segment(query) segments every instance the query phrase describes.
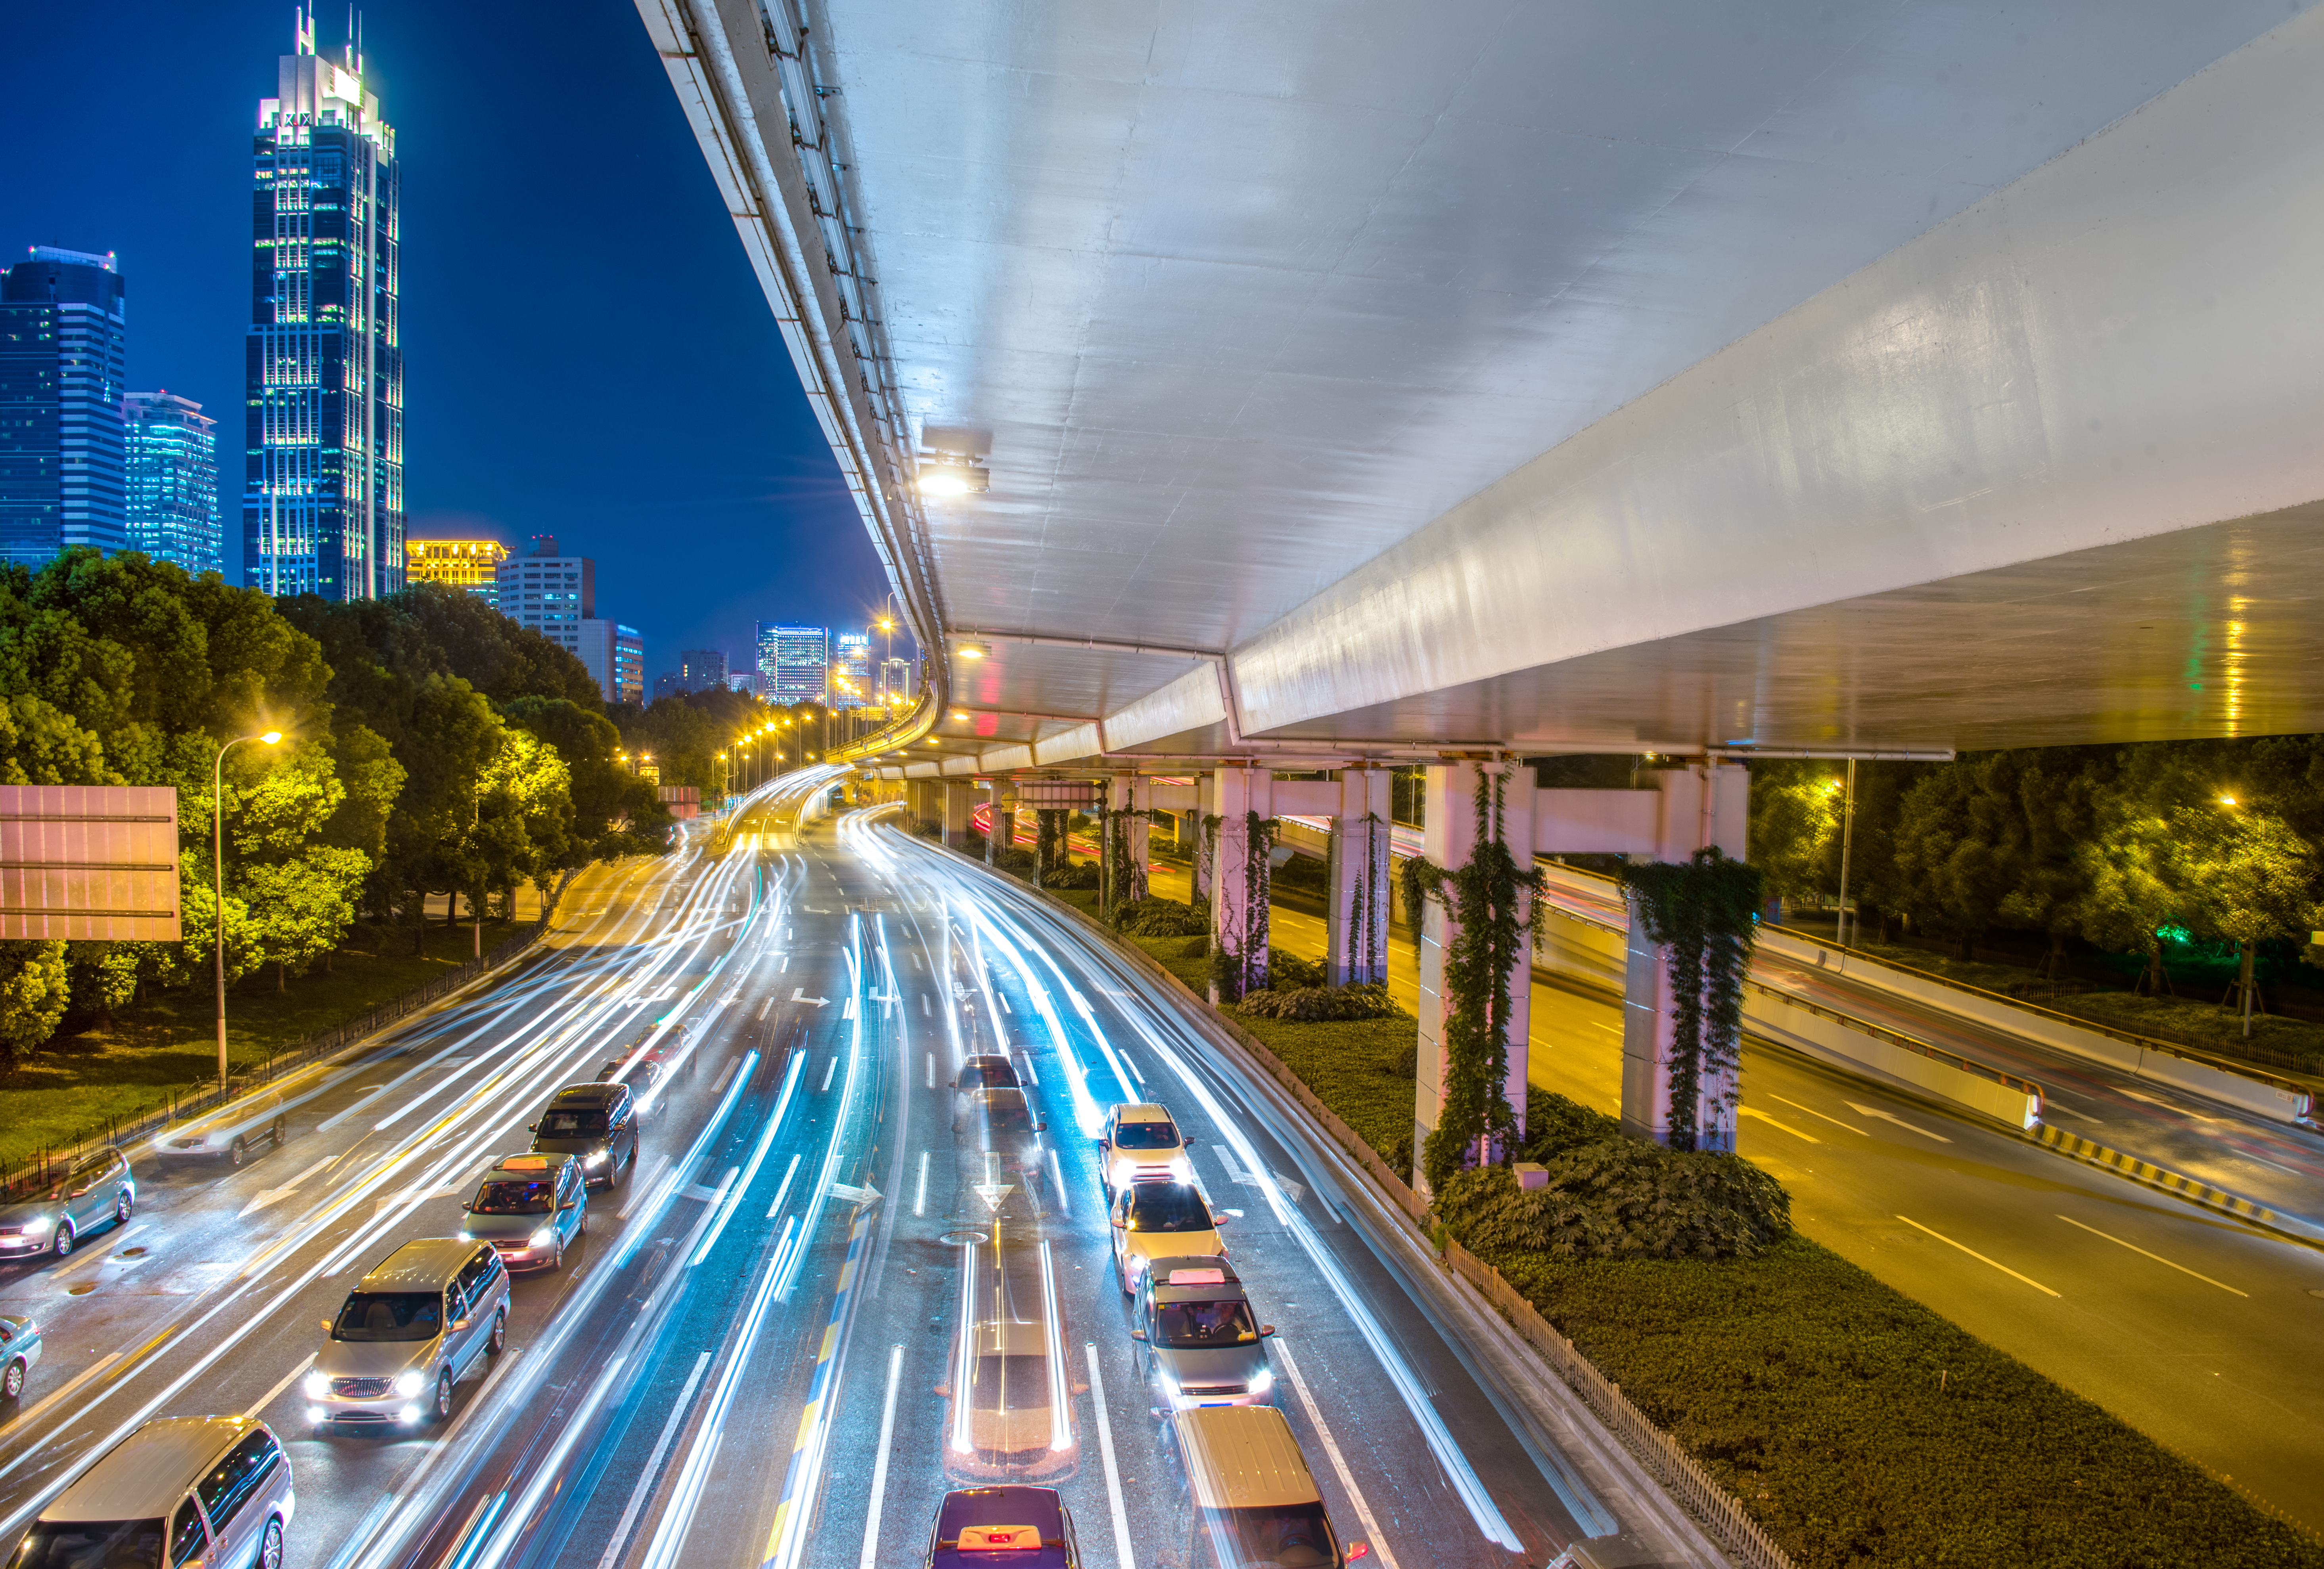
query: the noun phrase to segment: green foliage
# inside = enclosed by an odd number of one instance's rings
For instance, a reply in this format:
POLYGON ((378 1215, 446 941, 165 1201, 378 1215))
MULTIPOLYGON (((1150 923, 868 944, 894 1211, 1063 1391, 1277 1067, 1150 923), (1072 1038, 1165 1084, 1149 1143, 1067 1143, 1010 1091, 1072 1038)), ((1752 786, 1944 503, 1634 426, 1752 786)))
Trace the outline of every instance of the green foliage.
MULTIPOLYGON (((735 750, 736 738, 768 722, 778 711, 757 697, 721 687, 660 697, 644 708, 630 703, 610 711, 617 723, 622 748, 634 757, 650 755, 660 772, 661 784, 696 786, 706 800, 715 796, 725 780, 742 781, 742 771, 720 761, 717 753, 735 750)), ((770 752, 764 765, 770 770, 777 766, 770 752)), ((779 739, 790 741, 788 729, 779 739)))
POLYGON ((568 848, 561 861, 568 867, 632 854, 667 853, 672 821, 650 782, 631 772, 614 755, 623 749, 622 734, 597 707, 558 697, 524 696, 503 705, 504 720, 553 746, 567 764, 572 811, 568 848))
POLYGON ((1838 882, 1834 863, 1841 822, 1842 777, 1831 764, 1775 760, 1752 763, 1748 822, 1748 860, 1762 870, 1768 894, 1796 902, 1813 902, 1833 895, 1838 882))
POLYGON ((1043 879, 1043 885, 1051 889, 1097 890, 1102 886, 1103 871, 1096 861, 1074 862, 1066 858, 1043 879))
POLYGON ((1243 1015, 1308 1022, 1384 1018, 1398 1013, 1384 984, 1355 984, 1339 986, 1316 986, 1262 988, 1247 993, 1234 1007, 1243 1015))
POLYGON ((1546 1186, 1523 1190, 1508 1168, 1491 1167, 1455 1174, 1437 1191, 1435 1210, 1460 1239, 1481 1256, 1526 1252, 1562 1257, 1738 1258, 1750 1256, 1789 1232, 1789 1196, 1774 1178, 1732 1154, 1682 1152, 1619 1133, 1572 1148, 1545 1160, 1546 1186))
POLYGON ((1619 1119, 1563 1096, 1536 1087, 1528 1087, 1525 1137, 1517 1152, 1518 1159, 1540 1163, 1579 1147, 1620 1135, 1619 1119))
POLYGON ((1209 906, 1205 900, 1191 904, 1165 897, 1150 895, 1115 906, 1112 918, 1116 929, 1129 935, 1156 937, 1193 936, 1209 931, 1209 906))
MULTIPOLYGON (((1692 1152, 1705 1131, 1698 1126, 1704 1081, 1730 1078, 1739 1060, 1743 985, 1755 943, 1757 913, 1763 895, 1757 868, 1729 859, 1715 846, 1699 849, 1686 863, 1656 863, 1628 868, 1622 879, 1646 938, 1667 950, 1672 998, 1673 1047, 1669 1142, 1674 1151, 1692 1152)), ((1733 1106, 1723 1097, 1715 1103, 1731 1118, 1733 1106)))
POLYGON ((62 1017, 69 1000, 69 986, 65 960, 67 945, 61 941, 0 940, 0 1066, 13 1066, 19 1055, 34 1049, 48 1039, 62 1017))
MULTIPOLYGON (((1256 812, 1244 813, 1242 846, 1242 885, 1240 907, 1224 911, 1229 919, 1213 954, 1213 983, 1221 1000, 1231 1003, 1269 985, 1269 946, 1268 939, 1271 921, 1272 852, 1279 825, 1274 818, 1261 818, 1256 812)), ((1215 866, 1224 842, 1222 819, 1205 820, 1213 837, 1213 861, 1215 866)))

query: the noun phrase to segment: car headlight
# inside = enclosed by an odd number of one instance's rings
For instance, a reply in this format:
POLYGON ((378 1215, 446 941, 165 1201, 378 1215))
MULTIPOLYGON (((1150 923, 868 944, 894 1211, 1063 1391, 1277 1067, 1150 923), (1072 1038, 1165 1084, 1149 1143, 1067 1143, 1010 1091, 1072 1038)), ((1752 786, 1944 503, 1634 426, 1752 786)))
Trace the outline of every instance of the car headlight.
POLYGON ((51 1230, 53 1224, 52 1218, 43 1216, 35 1217, 25 1224, 23 1229, 23 1234, 33 1237, 46 1235, 51 1230))
POLYGON ((421 1413, 420 1408, 417 1404, 404 1406, 398 1414, 399 1420, 404 1423, 416 1423, 420 1419, 421 1413))
POLYGON ((318 1371, 308 1374, 304 1381, 305 1393, 311 1399, 322 1399, 330 1393, 330 1378, 318 1371))
POLYGON ((600 1151, 590 1153, 585 1160, 585 1167, 593 1168, 604 1165, 608 1158, 606 1152, 600 1151))
POLYGON ((309 1423, 319 1425, 328 1420, 328 1413, 320 1408, 310 1408, 307 1413, 309 1423))
POLYGON ((418 1395, 425 1386, 425 1376, 420 1370, 410 1369, 396 1375, 393 1387, 395 1392, 407 1398, 418 1395))
POLYGON ((1271 1389, 1273 1381, 1271 1369, 1262 1368, 1246 1384, 1246 1392, 1255 1395, 1264 1394, 1271 1389))
POLYGON ((1170 1174, 1175 1180, 1183 1183, 1191 1182, 1193 1175, 1191 1161, 1183 1154, 1173 1159, 1169 1166, 1170 1174))
POLYGON ((528 1246, 534 1248, 548 1246, 553 1239, 554 1234, 553 1223, 539 1227, 530 1237, 528 1246))

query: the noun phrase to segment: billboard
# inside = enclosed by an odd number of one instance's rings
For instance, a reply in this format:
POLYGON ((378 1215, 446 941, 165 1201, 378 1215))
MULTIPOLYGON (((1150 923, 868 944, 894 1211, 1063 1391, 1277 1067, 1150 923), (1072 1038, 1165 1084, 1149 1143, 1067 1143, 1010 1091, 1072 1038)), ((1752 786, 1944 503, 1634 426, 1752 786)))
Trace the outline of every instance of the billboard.
POLYGON ((0 786, 0 938, 16 940, 181 940, 176 792, 171 787, 54 786, 0 786))

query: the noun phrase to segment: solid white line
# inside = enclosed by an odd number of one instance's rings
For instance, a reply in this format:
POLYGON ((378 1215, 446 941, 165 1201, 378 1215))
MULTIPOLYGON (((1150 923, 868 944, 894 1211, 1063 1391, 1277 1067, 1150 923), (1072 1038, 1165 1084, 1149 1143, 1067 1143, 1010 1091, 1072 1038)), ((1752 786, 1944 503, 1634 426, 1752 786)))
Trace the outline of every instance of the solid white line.
POLYGON ((644 1468, 596 1569, 612 1569, 650 1491, 664 1457, 689 1408, 690 1399, 712 1359, 712 1352, 705 1351, 700 1353, 648 1458, 644 1468))
POLYGON ((774 998, 770 994, 762 1003, 755 1016, 759 1020, 763 1020, 770 1008, 774 998))
POLYGON ((1770 1092, 1770 1097, 1850 1132, 1864 1136, 1870 1136, 1868 1131, 1845 1123, 1804 1105, 1770 1092))
POLYGON ((765 1218, 771 1220, 780 1209, 800 1161, 800 1156, 796 1152, 792 1157, 774 1200, 765 1218))
POLYGON ((836 1052, 827 1062, 826 1070, 819 1086, 817 1094, 827 1090, 839 1059, 836 1052))
POLYGON ((2056 1217, 2065 1222, 2199 1280, 2240 1297, 2248 1297, 2248 1293, 2225 1284, 2162 1256, 2061 1214, 2056 1217))
POLYGON ((720 1072, 711 1087, 714 1095, 720 1092, 733 1074, 740 1060, 735 1059, 729 1060, 720 1072))
POLYGON ((924 1216, 930 1152, 924 1150, 919 1160, 918 1173, 913 1211, 916 1217, 924 1216))
POLYGON ((935 1068, 932 1051, 926 1053, 926 1078, 927 1087, 932 1091, 935 1087, 934 1077, 935 1068))
POLYGON ((244 1420, 255 1419, 297 1380, 317 1359, 319 1353, 316 1352, 300 1363, 264 1396, 244 1413, 244 1420))
POLYGON ((1071 1213, 1056 1148, 1051 1147, 1050 1157, 1057 1199, 1058 1209, 1061 1215, 1068 1216, 1071 1213))
POLYGON ((878 1447, 872 1478, 859 1569, 873 1569, 878 1561, 879 1534, 891 1449, 901 1365, 905 1347, 899 1343, 892 1347, 878 1447))
POLYGON ((1020 1051, 1019 1054, 1023 1059, 1029 1077, 1033 1084, 1038 1087, 1041 1083, 1037 1066, 1029 1051, 1020 1051))
POLYGON ((1371 1550, 1380 1560, 1385 1569, 1397 1569, 1397 1559, 1386 1541, 1365 1497, 1356 1482, 1332 1431, 1324 1422, 1294 1357, 1280 1335, 1276 1338, 1272 1352, 1273 1359, 1280 1361, 1365 1529, 1371 1550))
POLYGON ((2053 1298, 2061 1298, 2060 1293, 1922 1224, 1900 1214, 1897 1218, 1978 1260, 2053 1298))
POLYGON ((1135 1562, 1120 1473, 1117 1464, 1107 1402, 1096 1345, 1093 1342, 1085 1344, 1102 1455, 1104 1468, 1120 1569, 1133 1569, 1135 1562))
POLYGON ((1808 1142, 1820 1144, 1821 1141, 1814 1136, 1795 1128, 1754 1107, 1744 1106, 1737 1107, 1739 1115, 1758 1119, 1808 1142))
POLYGON ((1127 1053, 1117 1051, 1117 1054, 1142 1089, 1145 1086, 1146 1081, 1134 1061, 1127 1053))

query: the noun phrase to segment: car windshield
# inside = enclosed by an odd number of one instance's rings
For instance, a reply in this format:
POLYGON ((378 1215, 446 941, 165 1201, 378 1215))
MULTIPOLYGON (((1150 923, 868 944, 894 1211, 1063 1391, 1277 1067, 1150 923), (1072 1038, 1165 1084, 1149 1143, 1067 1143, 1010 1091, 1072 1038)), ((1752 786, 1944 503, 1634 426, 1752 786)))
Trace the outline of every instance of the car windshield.
POLYGON ((602 1109, 551 1110, 545 1114, 537 1132, 542 1137, 568 1138, 600 1136, 608 1132, 607 1114, 602 1109))
POLYGON ((1156 1303, 1153 1341, 1159 1346, 1176 1349, 1209 1348, 1252 1344, 1259 1339, 1248 1303, 1240 1299, 1156 1303))
POLYGON ((1241 1569, 1325 1569, 1339 1563, 1338 1550, 1322 1505, 1319 1501, 1295 1505, 1204 1510, 1218 1563, 1241 1569))
POLYGON ((164 1522, 158 1519, 91 1522, 36 1522, 23 1539, 8 1569, 159 1569, 164 1522))
POLYGON ((1012 1066, 1005 1058, 995 1057, 972 1058, 963 1070, 960 1078, 960 1087, 964 1089, 985 1087, 1017 1087, 1020 1083, 1012 1066))
POLYGON ((1049 1402, 1047 1359, 1040 1354, 988 1353, 977 1358, 971 1404, 977 1409, 1000 1411, 1047 1408, 1049 1402))
POLYGON ((993 1134, 1028 1133, 1034 1131, 1029 1111, 1021 1099, 1012 1096, 988 1106, 983 1109, 987 1126, 993 1134))
POLYGON ((527 1215, 546 1214, 550 1212, 553 1185, 548 1179, 523 1180, 485 1180, 470 1207, 473 1213, 483 1215, 527 1215))
POLYGON ((1125 1122, 1117 1126, 1113 1142, 1117 1148, 1128 1150, 1163 1150, 1178 1148, 1180 1142, 1175 1125, 1167 1122, 1125 1122))
POLYGON ((441 1327, 441 1298, 437 1293, 351 1293, 333 1327, 334 1339, 350 1342, 422 1342, 434 1339, 441 1327))
POLYGON ((1140 1233, 1171 1233, 1207 1231, 1213 1229, 1213 1219, 1199 1193, 1190 1186, 1171 1182, 1140 1183, 1132 1192, 1127 1203, 1126 1230, 1140 1233))

